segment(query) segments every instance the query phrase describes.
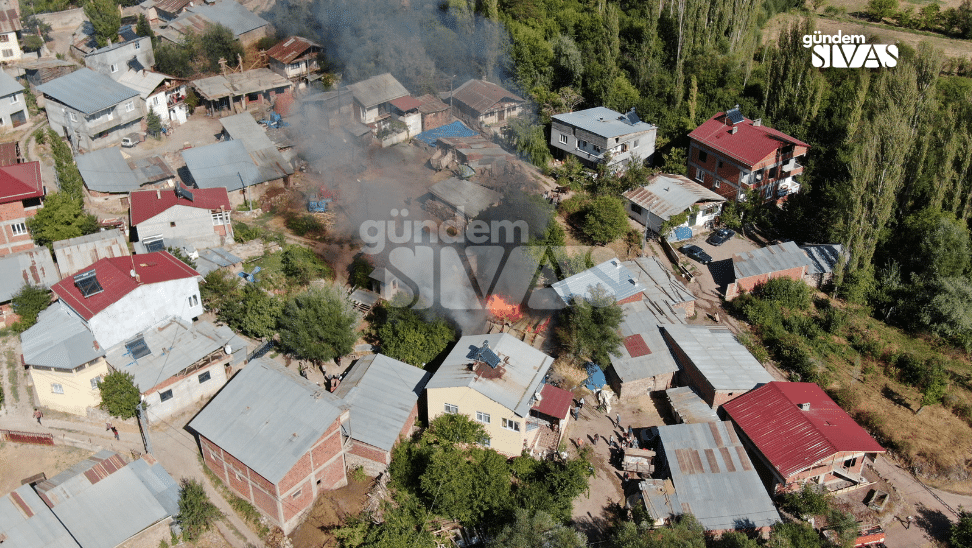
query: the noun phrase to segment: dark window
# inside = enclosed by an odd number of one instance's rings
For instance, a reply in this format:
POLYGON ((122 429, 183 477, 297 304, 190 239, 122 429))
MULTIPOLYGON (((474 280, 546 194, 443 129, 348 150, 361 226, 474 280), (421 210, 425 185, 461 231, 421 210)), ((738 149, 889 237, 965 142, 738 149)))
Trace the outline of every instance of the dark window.
POLYGON ((703 163, 707 161, 707 152, 703 150, 699 150, 698 155, 698 161, 703 163))
POLYGON ((171 389, 170 389, 160 393, 160 402, 164 402, 168 400, 173 398, 173 393, 171 389))
POLYGON ((631 211, 636 214, 641 214, 643 210, 639 205, 632 203, 630 207, 631 211))
POLYGON ((723 167, 723 162, 722 160, 718 160, 717 163, 718 167, 721 168, 723 167))
POLYGON ((205 372, 198 375, 198 380, 200 384, 210 380, 211 376, 210 371, 205 372))
POLYGON ((176 223, 173 221, 171 222, 170 223, 170 227, 176 227, 176 223))
POLYGON ((849 469, 854 467, 855 466, 857 462, 857 457, 846 460, 844 463, 844 467, 849 469))

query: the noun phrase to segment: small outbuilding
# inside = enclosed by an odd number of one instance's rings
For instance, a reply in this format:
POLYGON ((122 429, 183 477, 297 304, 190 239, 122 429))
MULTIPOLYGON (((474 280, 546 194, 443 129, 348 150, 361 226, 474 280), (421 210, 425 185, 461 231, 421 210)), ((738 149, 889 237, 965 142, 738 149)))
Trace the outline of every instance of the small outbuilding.
POLYGON ((732 258, 734 281, 727 286, 726 293, 726 301, 732 300, 743 291, 752 291, 755 287, 775 278, 786 277, 799 281, 804 280, 811 268, 811 259, 794 242, 790 241, 736 254, 732 258))

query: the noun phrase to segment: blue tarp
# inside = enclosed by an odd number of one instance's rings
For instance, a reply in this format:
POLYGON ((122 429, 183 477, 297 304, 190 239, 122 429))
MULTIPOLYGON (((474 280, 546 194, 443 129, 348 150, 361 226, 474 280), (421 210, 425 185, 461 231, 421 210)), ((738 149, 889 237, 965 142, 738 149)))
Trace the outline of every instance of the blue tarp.
POLYGON ((469 137, 477 135, 478 133, 466 127, 461 121, 457 121, 450 124, 438 127, 418 134, 414 137, 434 147, 436 146, 436 141, 442 137, 469 137))
POLYGON ((691 239, 693 236, 693 230, 689 227, 676 227, 669 236, 668 241, 681 241, 691 239))
POLYGON ((607 384, 606 377, 600 367, 592 362, 588 362, 586 366, 588 377, 585 383, 585 387, 594 392, 601 389, 605 385, 607 384))

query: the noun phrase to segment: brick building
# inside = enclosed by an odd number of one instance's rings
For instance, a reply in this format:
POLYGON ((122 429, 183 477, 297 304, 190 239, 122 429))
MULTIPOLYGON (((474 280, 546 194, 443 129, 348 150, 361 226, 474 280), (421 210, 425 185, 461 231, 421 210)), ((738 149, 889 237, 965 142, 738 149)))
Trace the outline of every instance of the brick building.
POLYGON ((804 280, 811 268, 811 262, 806 253, 793 242, 786 242, 736 254, 732 257, 734 281, 727 286, 725 299, 729 301, 735 298, 743 291, 751 292, 755 287, 775 278, 786 277, 799 281, 804 280))
POLYGON ((797 160, 806 154, 809 148, 808 144, 762 124, 760 120, 751 120, 741 115, 738 106, 724 113, 718 113, 698 127, 689 134, 688 173, 689 177, 730 200, 740 200, 748 191, 757 190, 764 201, 785 199, 788 195, 798 192, 800 188, 799 178, 804 168, 797 160))
POLYGON ((771 382, 726 404, 723 408, 742 433, 743 442, 757 459, 759 472, 771 493, 796 490, 807 482, 834 488, 863 483, 862 472, 865 462, 886 451, 815 383, 771 382))
POLYGON ((40 162, 16 163, 0 167, 0 256, 33 248, 34 244, 26 223, 27 219, 34 216, 43 205, 45 191, 41 177, 40 162))

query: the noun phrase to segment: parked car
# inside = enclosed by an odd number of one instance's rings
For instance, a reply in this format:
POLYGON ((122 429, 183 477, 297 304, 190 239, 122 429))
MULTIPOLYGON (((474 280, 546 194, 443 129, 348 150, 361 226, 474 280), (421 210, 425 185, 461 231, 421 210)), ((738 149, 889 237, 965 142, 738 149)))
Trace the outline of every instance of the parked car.
POLYGON ((707 264, 712 261, 712 257, 699 247, 695 245, 685 245, 679 249, 682 253, 702 264, 707 264))
POLYGON ((122 138, 121 144, 123 147, 130 148, 135 147, 141 140, 140 135, 136 133, 132 133, 122 138))
POLYGON ((714 246, 718 246, 721 245, 733 237, 736 233, 732 230, 727 228, 719 228, 711 233, 706 242, 714 246))

